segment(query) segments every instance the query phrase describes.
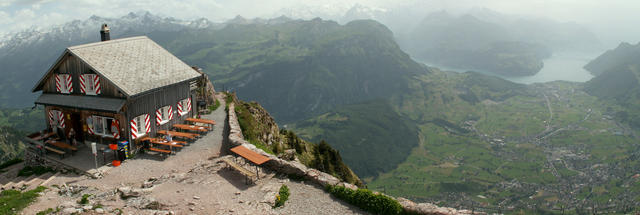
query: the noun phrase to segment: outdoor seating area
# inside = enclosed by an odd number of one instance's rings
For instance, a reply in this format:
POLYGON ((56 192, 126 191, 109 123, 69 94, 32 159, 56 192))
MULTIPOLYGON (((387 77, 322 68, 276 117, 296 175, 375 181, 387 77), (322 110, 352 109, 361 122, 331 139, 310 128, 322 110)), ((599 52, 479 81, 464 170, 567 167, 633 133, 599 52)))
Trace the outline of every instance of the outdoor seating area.
POLYGON ((258 166, 263 164, 270 160, 269 158, 247 148, 243 146, 236 146, 230 150, 236 155, 233 161, 228 159, 222 159, 222 161, 226 163, 228 167, 233 168, 246 177, 246 183, 248 184, 249 181, 254 182, 260 179, 260 174, 258 166), (249 170, 250 166, 255 166, 255 173, 249 170), (242 158, 239 161, 238 157, 242 158))
POLYGON ((158 137, 149 137, 149 136, 141 138, 140 141, 146 143, 145 148, 149 151, 156 152, 162 155, 170 155, 176 153, 182 148, 187 146, 206 133, 213 130, 213 125, 215 125, 215 120, 210 120, 202 119, 188 118, 187 122, 200 123, 211 126, 204 126, 184 124, 173 124, 173 130, 158 130, 156 133, 158 137))
POLYGON ((28 136, 27 138, 31 144, 35 146, 38 149, 42 150, 42 154, 52 153, 56 154, 60 156, 60 158, 65 158, 68 154, 74 155, 78 151, 77 147, 70 144, 64 139, 59 137, 56 132, 49 131, 43 130, 44 131, 34 133, 28 136))

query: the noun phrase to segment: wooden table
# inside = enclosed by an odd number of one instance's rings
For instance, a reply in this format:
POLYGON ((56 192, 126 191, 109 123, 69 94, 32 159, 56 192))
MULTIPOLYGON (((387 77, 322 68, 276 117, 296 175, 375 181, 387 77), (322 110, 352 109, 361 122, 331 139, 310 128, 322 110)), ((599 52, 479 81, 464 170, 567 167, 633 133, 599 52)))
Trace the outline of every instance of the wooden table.
POLYGON ((172 131, 162 130, 158 130, 157 133, 159 134, 166 135, 170 135, 174 137, 178 137, 191 139, 195 139, 200 134, 189 133, 172 131))
POLYGON ((56 135, 56 133, 54 132, 49 132, 51 133, 47 133, 41 136, 37 136, 31 139, 36 140, 38 140, 36 141, 46 139, 52 136, 56 135))
POLYGON ((213 130, 213 126, 217 124, 216 123, 214 120, 203 119, 191 118, 186 118, 186 121, 194 123, 199 123, 208 124, 212 126, 209 126, 210 130, 213 130))
POLYGON ((72 153, 78 150, 77 148, 66 143, 59 141, 53 140, 49 140, 44 143, 63 149, 66 149, 71 151, 72 153))
POLYGON ((184 146, 176 143, 177 142, 171 141, 173 142, 162 141, 162 139, 158 138, 153 138, 148 141, 153 144, 164 145, 169 146, 169 148, 171 151, 173 147, 177 147, 180 148, 184 146))
POLYGON ((210 130, 205 127, 193 125, 179 124, 174 124, 173 127, 180 129, 192 131, 206 132, 210 130))

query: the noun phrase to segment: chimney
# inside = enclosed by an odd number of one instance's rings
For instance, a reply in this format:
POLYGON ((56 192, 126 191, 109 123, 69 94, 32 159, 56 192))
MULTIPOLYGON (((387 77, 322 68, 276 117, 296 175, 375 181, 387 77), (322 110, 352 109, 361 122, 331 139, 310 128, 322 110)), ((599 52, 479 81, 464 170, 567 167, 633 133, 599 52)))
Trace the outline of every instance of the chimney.
POLYGON ((101 29, 100 32, 101 37, 101 41, 106 41, 110 40, 110 37, 109 28, 106 23, 104 24, 103 24, 101 29))

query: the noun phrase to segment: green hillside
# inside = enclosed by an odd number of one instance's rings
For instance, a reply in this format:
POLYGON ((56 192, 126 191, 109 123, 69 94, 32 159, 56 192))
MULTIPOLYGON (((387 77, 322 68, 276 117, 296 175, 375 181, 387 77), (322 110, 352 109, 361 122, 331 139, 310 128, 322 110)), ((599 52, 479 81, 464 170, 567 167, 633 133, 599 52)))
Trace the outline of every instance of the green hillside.
POLYGON ((300 136, 313 141, 327 140, 344 156, 344 160, 360 177, 368 177, 392 170, 408 156, 412 148, 418 146, 417 131, 412 122, 395 112, 392 105, 386 100, 376 100, 339 107, 335 110, 295 124, 291 129, 299 131, 300 136))
MULTIPOLYGON (((592 204, 603 204, 609 200, 621 204, 640 193, 640 182, 628 178, 640 170, 639 146, 635 144, 634 130, 609 118, 610 110, 618 110, 623 107, 602 100, 585 92, 580 84, 561 82, 531 85, 515 84, 501 79, 474 73, 452 73, 431 69, 431 73, 414 76, 409 82, 411 93, 392 96, 387 110, 409 120, 417 129, 419 144, 392 170, 365 179, 369 188, 390 194, 424 201, 439 202, 444 205, 457 207, 483 204, 498 211, 499 207, 527 208, 532 204, 539 205, 538 210, 547 211, 559 205, 572 205, 572 211, 581 210, 592 204), (597 195, 589 194, 603 189, 597 195), (597 168, 603 164, 608 168, 597 168), (620 189, 628 185, 631 189, 620 189), (573 192, 580 195, 568 195, 573 192)), ((345 138, 343 131, 355 131, 350 140, 339 144, 354 145, 357 138, 376 139, 390 138, 391 134, 376 132, 365 133, 366 127, 359 131, 351 127, 365 123, 350 123, 368 120, 366 124, 391 126, 388 120, 380 116, 379 110, 361 107, 350 111, 359 113, 345 117, 342 108, 296 124, 295 130, 304 135, 324 134, 345 138)), ((354 154, 353 158, 363 162, 373 159, 387 152, 383 149, 376 154, 361 156, 354 154)), ((369 140, 369 147, 376 148, 379 143, 369 140)))
POLYGON ((45 128, 44 114, 42 108, 28 109, 0 109, 0 160, 5 161, 14 158, 22 156, 23 151, 25 148, 23 138, 29 133, 45 128))
POLYGON ((277 24, 229 24, 223 29, 181 35, 178 39, 166 43, 167 48, 189 64, 201 66, 210 76, 217 88, 225 88, 237 92, 243 100, 257 101, 272 113, 279 122, 292 122, 331 110, 336 106, 387 97, 393 94, 407 91, 406 77, 412 74, 423 73, 424 69, 400 49, 394 41, 392 33, 384 26, 374 21, 354 21, 342 26, 335 22, 315 19, 308 21, 289 21, 277 24))

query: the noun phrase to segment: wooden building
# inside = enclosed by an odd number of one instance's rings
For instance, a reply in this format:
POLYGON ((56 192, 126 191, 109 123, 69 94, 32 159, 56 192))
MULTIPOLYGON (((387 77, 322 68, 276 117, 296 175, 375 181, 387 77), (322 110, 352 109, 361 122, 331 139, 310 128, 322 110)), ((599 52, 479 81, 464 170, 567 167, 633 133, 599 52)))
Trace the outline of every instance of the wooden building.
POLYGON ((194 103, 198 79, 203 75, 173 55, 146 36, 110 40, 108 28, 104 25, 101 34, 102 41, 67 48, 31 90, 35 92, 42 91, 40 97, 35 101, 35 105, 44 105, 48 129, 63 128, 66 136, 72 128, 79 143, 94 142, 105 144, 113 143, 117 141, 128 140, 131 151, 135 151, 141 147, 136 140, 145 136, 155 136, 156 130, 169 130, 173 124, 182 123, 186 117, 192 117, 196 112, 194 103))

